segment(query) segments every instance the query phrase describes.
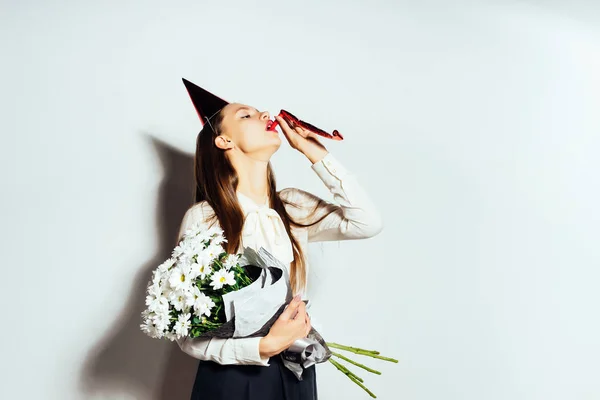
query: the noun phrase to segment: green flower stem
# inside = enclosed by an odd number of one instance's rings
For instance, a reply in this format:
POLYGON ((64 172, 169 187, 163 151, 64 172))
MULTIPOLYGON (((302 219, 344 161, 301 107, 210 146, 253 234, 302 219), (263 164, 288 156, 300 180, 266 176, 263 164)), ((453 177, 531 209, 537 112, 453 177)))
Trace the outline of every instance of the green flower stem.
POLYGON ((381 372, 370 368, 362 364, 352 360, 336 352, 332 351, 332 355, 334 355, 346 361, 366 370, 372 373, 376 374, 381 375, 381 372))
POLYGON ((330 358, 329 361, 339 370, 347 376, 355 383, 365 390, 371 397, 376 398, 376 396, 357 379, 354 374, 352 374, 349 370, 339 363, 334 360, 330 358))
POLYGON ((240 277, 242 282, 245 288, 245 286, 247 286, 252 283, 249 277, 248 277, 242 273, 240 273, 240 277))
POLYGON ((377 396, 366 387, 360 382, 356 381, 351 375, 350 378, 350 379, 365 390, 372 398, 377 398, 377 396))
POLYGON ((325 342, 330 347, 348 351, 361 355, 363 355, 391 362, 398 363, 398 360, 391 358, 378 355, 380 352, 373 351, 352 347, 336 344, 337 343, 325 342))
POLYGON ((379 351, 362 349, 360 348, 342 345, 334 342, 327 342, 327 345, 331 347, 337 348, 343 350, 355 352, 360 351, 361 353, 359 354, 370 353, 375 354, 377 355, 381 353, 379 351))
POLYGON ((220 260, 218 256, 217 258, 214 259, 214 263, 218 265, 220 269, 221 268, 224 268, 223 265, 220 260))
POLYGON ((220 327, 221 325, 222 324, 206 322, 204 323, 197 323, 199 324, 192 323, 191 326, 194 327, 202 327, 214 329, 220 327))
POLYGON ((344 365, 338 362, 336 363, 339 365, 339 369, 341 369, 346 375, 351 376, 352 376, 358 380, 358 381, 363 382, 363 379, 358 376, 351 371, 344 365))

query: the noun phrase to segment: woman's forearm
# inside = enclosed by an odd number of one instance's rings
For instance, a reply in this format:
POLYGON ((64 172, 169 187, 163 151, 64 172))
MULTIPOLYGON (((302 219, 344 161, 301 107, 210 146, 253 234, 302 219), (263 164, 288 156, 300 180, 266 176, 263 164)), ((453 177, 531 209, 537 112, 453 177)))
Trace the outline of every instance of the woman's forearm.
POLYGON ((265 358, 272 357, 276 355, 281 351, 278 349, 271 336, 267 335, 267 336, 261 338, 259 345, 259 352, 261 357, 265 358))

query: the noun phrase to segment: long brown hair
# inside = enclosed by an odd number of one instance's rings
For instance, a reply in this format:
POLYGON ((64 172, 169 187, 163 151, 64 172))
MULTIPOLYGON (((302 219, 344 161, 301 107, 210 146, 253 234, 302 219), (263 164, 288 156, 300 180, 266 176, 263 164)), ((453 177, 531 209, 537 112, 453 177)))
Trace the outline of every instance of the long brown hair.
MULTIPOLYGON (((211 118, 211 122, 204 125, 197 138, 196 151, 194 161, 194 172, 196 184, 195 197, 195 203, 205 201, 213 208, 215 215, 211 218, 214 224, 216 218, 226 237, 225 250, 229 253, 235 253, 239 248, 244 221, 244 213, 238 201, 236 192, 239 180, 236 170, 226 156, 224 151, 215 146, 214 139, 220 134, 224 115, 221 111, 211 118)), ((278 213, 282 220, 292 244, 294 258, 290 265, 290 284, 294 294, 306 286, 306 261, 304 253, 296 238, 292 233, 291 227, 308 227, 320 221, 330 213, 327 213, 317 220, 309 224, 302 224, 292 219, 286 210, 286 204, 290 204, 296 208, 303 205, 291 203, 281 198, 276 188, 276 179, 270 161, 267 170, 267 177, 269 189, 269 204, 278 213)), ((319 200, 312 211, 310 217, 318 210, 324 201, 319 200)))

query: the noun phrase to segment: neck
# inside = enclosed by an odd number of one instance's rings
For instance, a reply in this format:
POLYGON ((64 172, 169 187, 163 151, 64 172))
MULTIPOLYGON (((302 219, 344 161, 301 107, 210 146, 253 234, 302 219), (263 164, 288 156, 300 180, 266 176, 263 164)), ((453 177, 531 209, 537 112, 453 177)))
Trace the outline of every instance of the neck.
POLYGON ((267 175, 268 161, 254 159, 246 156, 246 157, 231 160, 233 165, 237 172, 239 178, 237 190, 243 194, 251 198, 261 205, 268 196, 269 190, 267 175))

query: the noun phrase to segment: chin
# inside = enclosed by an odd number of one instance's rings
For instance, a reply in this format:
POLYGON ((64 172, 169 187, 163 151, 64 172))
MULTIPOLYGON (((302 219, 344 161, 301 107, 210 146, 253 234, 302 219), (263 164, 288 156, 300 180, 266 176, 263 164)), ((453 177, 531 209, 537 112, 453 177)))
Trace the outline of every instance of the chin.
POLYGON ((278 151, 280 149, 281 145, 282 144, 279 144, 272 147, 272 152, 274 153, 278 151))
POLYGON ((282 142, 281 138, 278 136, 276 137, 275 137, 271 143, 272 143, 272 145, 277 147, 278 149, 281 146, 282 142))
POLYGON ((281 140, 277 141, 279 142, 274 143, 271 147, 272 154, 278 151, 280 149, 281 145, 281 140))

